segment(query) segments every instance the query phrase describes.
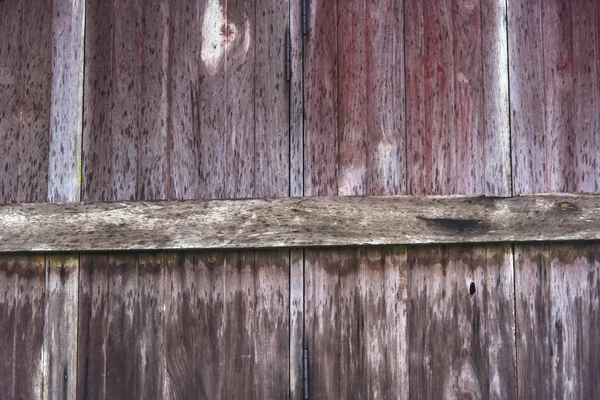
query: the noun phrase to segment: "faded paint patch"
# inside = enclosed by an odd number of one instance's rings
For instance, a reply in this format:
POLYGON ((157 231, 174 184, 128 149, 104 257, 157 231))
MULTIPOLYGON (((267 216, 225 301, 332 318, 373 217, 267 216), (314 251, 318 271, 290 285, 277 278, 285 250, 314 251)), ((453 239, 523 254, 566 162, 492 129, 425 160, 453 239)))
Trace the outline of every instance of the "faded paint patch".
POLYGON ((202 35, 201 58, 210 76, 214 76, 218 72, 224 57, 228 50, 231 44, 237 37, 239 33, 237 27, 232 23, 228 23, 222 6, 218 0, 209 0, 205 10, 202 25, 202 35))
POLYGON ((338 191, 339 196, 345 196, 358 195, 362 190, 364 180, 366 172, 366 169, 364 165, 360 165, 358 166, 349 166, 343 167, 340 173, 340 177, 338 191))

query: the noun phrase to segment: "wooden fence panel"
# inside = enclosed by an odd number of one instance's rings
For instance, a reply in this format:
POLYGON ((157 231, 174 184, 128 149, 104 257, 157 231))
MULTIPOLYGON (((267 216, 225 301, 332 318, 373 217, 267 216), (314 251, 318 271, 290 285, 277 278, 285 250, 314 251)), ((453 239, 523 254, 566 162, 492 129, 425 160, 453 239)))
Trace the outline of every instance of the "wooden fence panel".
MULTIPOLYGON (((506 67, 506 48, 498 47, 495 51, 483 50, 492 41, 499 47, 503 43, 502 30, 505 8, 499 2, 484 1, 467 4, 432 2, 406 4, 407 156, 408 186, 410 194, 468 194, 509 195, 511 190, 507 172, 511 169, 504 155, 509 149, 507 102, 501 91, 508 86, 508 77, 500 71, 506 67), (489 105, 488 90, 499 94, 489 105)), ((511 250, 508 245, 473 245, 475 246, 408 247, 408 344, 410 380, 410 398, 419 398, 468 395, 474 398, 514 398, 516 394, 513 287, 514 283, 511 250), (471 295, 471 281, 477 294, 471 295)))
MULTIPOLYGON (((358 2, 311 1, 308 11, 304 53, 304 105, 305 113, 304 196, 338 195, 401 194, 405 189, 404 131, 403 10, 399 1, 379 4, 358 2)), ((307 387, 310 398, 401 398, 405 397, 408 378, 405 316, 406 312, 405 291, 406 251, 402 248, 381 248, 311 249, 305 251, 304 339, 308 354, 307 387)))
MULTIPOLYGON (((285 34, 289 12, 287 3, 206 0, 201 2, 120 2, 116 8, 93 1, 87 11, 83 196, 85 200, 232 198, 289 196, 289 108, 285 64, 285 34)), ((78 391, 80 399, 104 391, 107 397, 182 398, 199 395, 209 398, 282 398, 289 393, 289 250, 133 255, 86 255, 80 283, 82 298, 79 372, 88 389, 78 391), (103 387, 91 371, 107 371, 103 387), (103 327, 89 334, 90 326, 103 327), (102 356, 91 358, 98 350, 102 356)))
MULTIPOLYGON (((126 199, 137 200, 166 199, 167 190, 167 86, 169 30, 169 8, 166 2, 147 3, 133 0, 119 3, 113 8, 109 3, 95 1, 88 2, 86 22, 83 142, 82 199, 105 201, 126 199)), ((109 398, 162 398, 165 372, 164 331, 164 256, 157 254, 95 254, 83 256, 78 290, 82 296, 79 308, 78 398, 83 399, 103 395, 109 398)))
MULTIPOLYGON (((600 164, 598 160, 600 142, 598 138, 599 118, 597 103, 600 96, 598 65, 599 53, 600 7, 593 1, 559 2, 532 2, 511 0, 509 4, 508 28, 511 33, 509 45, 510 57, 513 173, 515 194, 549 191, 594 192, 599 190, 600 164)), ((567 245, 521 245, 515 244, 517 327, 517 363, 519 396, 525 398, 533 396, 551 398, 596 398, 600 389, 594 376, 598 374, 599 342, 595 333, 600 328, 598 317, 598 245, 571 244, 567 245)))
MULTIPOLYGON (((79 96, 77 73, 82 55, 77 52, 78 30, 82 8, 76 7, 63 14, 60 5, 49 2, 15 1, 0 3, 0 146, 3 150, 0 165, 0 203, 17 202, 41 202, 61 200, 73 200, 73 193, 78 192, 76 180, 66 173, 78 165, 79 147, 75 145, 78 136, 79 96), (65 25, 65 18, 73 23, 73 29, 59 37, 56 33, 65 25), (72 99, 68 107, 60 101, 65 95, 72 99), (66 183, 60 189, 56 183, 60 174, 66 183), (72 64, 66 65, 66 58, 72 64)), ((73 282, 71 268, 64 270, 51 268, 56 258, 50 257, 47 268, 45 256, 35 255, 22 256, 13 255, 3 257, 0 285, 4 290, 1 306, 3 346, 0 356, 3 362, 0 390, 0 397, 13 398, 62 398, 72 393, 75 387, 74 348, 67 343, 76 331, 64 314, 70 315, 77 298, 66 282, 73 282)), ((76 263, 78 258, 72 256, 69 261, 76 263)))

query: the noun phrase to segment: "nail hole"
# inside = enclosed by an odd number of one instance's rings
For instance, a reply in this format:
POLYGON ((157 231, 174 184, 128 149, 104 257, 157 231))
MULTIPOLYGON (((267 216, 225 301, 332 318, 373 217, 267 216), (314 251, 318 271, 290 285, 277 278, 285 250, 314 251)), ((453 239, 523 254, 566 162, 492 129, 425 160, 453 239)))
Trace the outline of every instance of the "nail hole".
POLYGON ((475 294, 476 292, 476 287, 474 282, 472 282, 470 283, 469 292, 471 296, 475 294))

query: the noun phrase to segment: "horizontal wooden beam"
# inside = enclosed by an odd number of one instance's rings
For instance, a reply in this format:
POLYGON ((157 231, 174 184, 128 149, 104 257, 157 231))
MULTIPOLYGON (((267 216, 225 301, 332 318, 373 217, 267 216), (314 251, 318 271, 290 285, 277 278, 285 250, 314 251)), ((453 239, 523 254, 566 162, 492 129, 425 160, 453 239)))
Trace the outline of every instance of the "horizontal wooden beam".
POLYGON ((590 194, 571 195, 563 194, 548 195, 544 194, 506 198, 472 197, 414 197, 410 196, 293 198, 270 199, 143 202, 27 204, 0 205, 0 252, 48 251, 90 251, 168 249, 212 249, 405 244, 536 241, 600 240, 600 195, 590 194))

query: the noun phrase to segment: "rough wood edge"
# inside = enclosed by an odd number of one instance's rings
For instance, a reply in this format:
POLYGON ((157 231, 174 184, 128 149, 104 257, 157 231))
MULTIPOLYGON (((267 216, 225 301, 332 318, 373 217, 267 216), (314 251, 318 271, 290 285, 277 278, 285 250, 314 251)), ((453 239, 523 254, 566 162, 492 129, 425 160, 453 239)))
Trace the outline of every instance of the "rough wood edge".
POLYGON ((0 252, 110 251, 133 250, 256 248, 454 243, 600 240, 600 194, 542 194, 504 198, 465 196, 442 196, 320 197, 241 200, 205 200, 183 201, 29 204, 13 204, 0 206, 0 252))

